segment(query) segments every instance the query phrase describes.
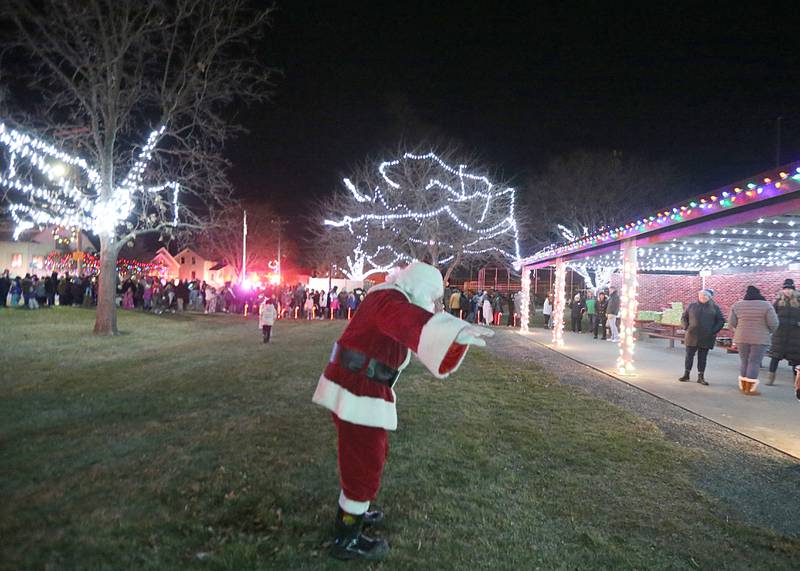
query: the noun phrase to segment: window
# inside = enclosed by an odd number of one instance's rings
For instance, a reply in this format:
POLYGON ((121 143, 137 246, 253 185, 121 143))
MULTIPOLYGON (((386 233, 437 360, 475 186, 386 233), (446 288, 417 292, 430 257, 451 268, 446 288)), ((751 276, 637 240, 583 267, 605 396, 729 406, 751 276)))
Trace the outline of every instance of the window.
POLYGON ((180 258, 180 263, 182 266, 185 262, 185 259, 182 255, 180 258))
POLYGON ((44 256, 38 255, 32 257, 31 266, 34 269, 40 270, 44 269, 44 256))
POLYGON ((191 263, 192 265, 196 265, 196 261, 194 256, 192 256, 191 259, 191 263))
POLYGON ((196 273, 195 271, 191 271, 191 279, 194 280, 196 279, 196 273))
POLYGON ((22 266, 22 254, 20 253, 12 253, 11 258, 11 268, 21 268, 22 266))

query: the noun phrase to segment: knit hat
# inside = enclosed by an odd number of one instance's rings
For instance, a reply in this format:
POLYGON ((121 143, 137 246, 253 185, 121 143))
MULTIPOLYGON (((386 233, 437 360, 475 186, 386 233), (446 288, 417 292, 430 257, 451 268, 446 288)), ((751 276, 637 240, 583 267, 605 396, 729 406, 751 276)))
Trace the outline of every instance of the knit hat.
POLYGON ((789 278, 787 278, 784 282, 782 286, 782 289, 790 289, 795 290, 795 285, 793 279, 789 278))
POLYGON ((702 288, 699 293, 703 293, 705 295, 710 298, 713 298, 715 293, 713 289, 707 288, 702 288))

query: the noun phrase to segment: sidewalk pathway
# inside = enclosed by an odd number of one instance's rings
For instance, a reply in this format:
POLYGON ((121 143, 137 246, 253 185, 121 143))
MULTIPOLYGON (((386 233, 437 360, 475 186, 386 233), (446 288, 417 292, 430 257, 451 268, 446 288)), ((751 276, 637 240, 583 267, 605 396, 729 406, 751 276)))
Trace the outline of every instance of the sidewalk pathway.
MULTIPOLYGON (((739 357, 718 347, 710 352, 706 376, 710 386, 706 387, 695 383, 681 383, 676 380, 683 372, 684 347, 679 343, 671 350, 667 340, 645 338, 637 342, 635 357, 636 374, 631 377, 619 375, 614 368, 619 349, 616 344, 593 339, 590 334, 564 333, 565 346, 557 350, 580 362, 598 369, 718 423, 794 456, 800 459, 800 403, 796 400, 791 371, 786 362, 782 363, 774 386, 766 386, 767 369, 762 369, 759 387, 762 397, 747 397, 738 392, 738 377, 739 357)), ((520 335, 533 342, 553 348, 550 330, 532 329, 529 333, 520 335)), ((696 371, 692 372, 692 379, 696 380, 696 371)))

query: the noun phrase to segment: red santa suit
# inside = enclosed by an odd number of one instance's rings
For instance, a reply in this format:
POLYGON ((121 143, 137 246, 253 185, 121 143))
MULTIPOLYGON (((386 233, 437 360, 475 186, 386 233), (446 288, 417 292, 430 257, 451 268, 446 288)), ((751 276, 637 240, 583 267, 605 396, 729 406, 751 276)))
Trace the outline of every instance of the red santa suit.
POLYGON ((415 262, 397 275, 391 282, 372 288, 360 306, 335 346, 331 358, 318 382, 313 401, 331 411, 338 433, 338 452, 341 486, 339 505, 345 512, 358 515, 365 513, 378 491, 383 467, 388 451, 387 431, 397 428, 396 396, 391 382, 376 380, 375 370, 404 370, 414 352, 426 368, 438 378, 445 378, 459 368, 469 346, 455 341, 463 329, 471 327, 468 323, 446 313, 432 313, 432 301, 443 294, 442 276, 434 267, 415 262))

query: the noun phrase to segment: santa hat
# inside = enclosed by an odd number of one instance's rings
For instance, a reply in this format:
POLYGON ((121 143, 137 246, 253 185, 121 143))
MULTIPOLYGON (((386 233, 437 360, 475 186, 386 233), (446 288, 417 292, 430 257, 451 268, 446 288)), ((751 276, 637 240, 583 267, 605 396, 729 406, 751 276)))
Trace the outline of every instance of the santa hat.
POLYGON ((387 276, 386 282, 392 284, 408 296, 411 302, 426 309, 431 309, 435 300, 442 297, 444 293, 443 280, 442 276, 438 269, 424 262, 413 262, 404 268, 387 276))

